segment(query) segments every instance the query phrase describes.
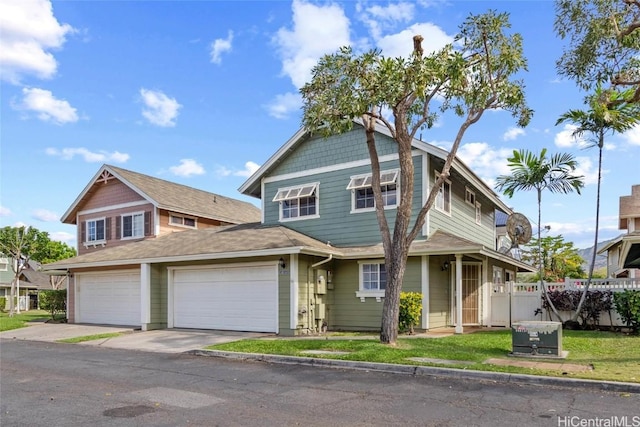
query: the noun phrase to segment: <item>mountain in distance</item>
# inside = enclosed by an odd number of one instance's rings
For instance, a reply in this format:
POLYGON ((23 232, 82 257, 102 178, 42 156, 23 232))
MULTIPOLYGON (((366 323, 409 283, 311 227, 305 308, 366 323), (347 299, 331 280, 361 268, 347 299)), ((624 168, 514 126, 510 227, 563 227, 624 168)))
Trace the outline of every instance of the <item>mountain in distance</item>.
MULTIPOLYGON (((592 256, 594 248, 592 245, 591 247, 583 249, 578 249, 578 254, 582 257, 584 261, 582 265, 585 272, 588 271, 592 256)), ((594 270, 607 266, 607 260, 606 253, 596 255, 595 264, 594 270)), ((611 242, 617 239, 619 237, 615 237, 615 238, 605 241, 598 243, 598 250, 605 246, 611 242)))

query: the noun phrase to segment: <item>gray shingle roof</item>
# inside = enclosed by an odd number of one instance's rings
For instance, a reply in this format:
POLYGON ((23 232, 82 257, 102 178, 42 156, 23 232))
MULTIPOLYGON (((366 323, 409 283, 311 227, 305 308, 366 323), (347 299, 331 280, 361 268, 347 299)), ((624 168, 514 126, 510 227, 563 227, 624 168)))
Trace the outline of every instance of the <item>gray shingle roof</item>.
MULTIPOLYGON (((104 165, 98 173, 106 170, 130 186, 149 201, 155 204, 160 208, 180 213, 236 224, 260 221, 261 217, 260 209, 250 203, 219 195, 180 184, 109 165, 104 165)), ((62 221, 68 223, 75 223, 76 212, 82 203, 83 198, 90 194, 90 188, 95 184, 95 177, 63 217, 62 221)))

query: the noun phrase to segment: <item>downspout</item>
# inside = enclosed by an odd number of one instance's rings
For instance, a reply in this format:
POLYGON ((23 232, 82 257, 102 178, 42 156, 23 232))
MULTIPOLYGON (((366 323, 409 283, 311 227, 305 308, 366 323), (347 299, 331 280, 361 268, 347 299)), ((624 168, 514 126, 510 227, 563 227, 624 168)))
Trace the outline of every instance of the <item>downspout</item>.
MULTIPOLYGON (((312 279, 310 281, 308 273, 308 285, 307 293, 308 297, 307 324, 307 329, 311 332, 315 332, 316 327, 315 314, 315 292, 312 293, 312 287, 315 287, 315 275, 311 274, 312 279), (312 315, 311 304, 312 298, 314 303, 314 309, 312 315), (313 330, 311 326, 313 322, 313 330), (312 280, 314 282, 312 285, 312 280)), ((333 259, 333 254, 330 254, 327 259, 325 259, 313 264, 309 268, 310 272, 319 266, 325 264, 333 259)))

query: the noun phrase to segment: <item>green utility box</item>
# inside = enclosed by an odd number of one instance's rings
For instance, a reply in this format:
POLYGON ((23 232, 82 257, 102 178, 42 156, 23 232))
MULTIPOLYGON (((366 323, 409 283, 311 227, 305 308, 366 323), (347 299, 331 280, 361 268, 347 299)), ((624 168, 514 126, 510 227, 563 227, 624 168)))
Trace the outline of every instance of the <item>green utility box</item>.
POLYGON ((562 356, 562 324, 559 322, 543 321, 521 321, 512 324, 512 342, 513 354, 518 355, 547 355, 562 356))

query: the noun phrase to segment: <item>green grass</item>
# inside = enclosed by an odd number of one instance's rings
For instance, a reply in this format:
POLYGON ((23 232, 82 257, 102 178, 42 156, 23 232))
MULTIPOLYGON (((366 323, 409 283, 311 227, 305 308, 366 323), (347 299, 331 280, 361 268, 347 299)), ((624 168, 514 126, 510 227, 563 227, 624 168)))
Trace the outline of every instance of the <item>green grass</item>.
POLYGON ((58 340, 58 342, 67 343, 77 343, 96 340, 116 337, 122 335, 122 333, 116 332, 106 333, 99 334, 89 335, 58 340))
POLYGON ((27 326, 26 322, 34 321, 40 319, 50 319, 50 313, 46 311, 42 310, 31 310, 29 311, 24 311, 19 314, 15 314, 13 317, 9 317, 9 312, 0 312, 0 332, 15 329, 21 328, 27 326))
POLYGON ((505 331, 483 331, 470 334, 449 336, 438 338, 400 338, 396 347, 384 345, 373 339, 349 339, 345 337, 334 339, 310 339, 306 338, 246 340, 207 347, 209 349, 240 352, 274 354, 386 363, 426 365, 489 371, 532 374, 640 383, 640 337, 607 332, 563 331, 563 350, 568 351, 570 355, 565 359, 556 361, 547 359, 537 361, 586 365, 593 364, 594 370, 585 372, 565 374, 560 370, 542 370, 519 367, 490 365, 482 362, 490 358, 506 358, 512 347, 511 330, 505 331), (470 362, 462 365, 443 365, 414 362, 407 359, 413 357, 465 361, 470 362), (304 350, 347 351, 349 355, 313 355, 303 354, 304 350))

